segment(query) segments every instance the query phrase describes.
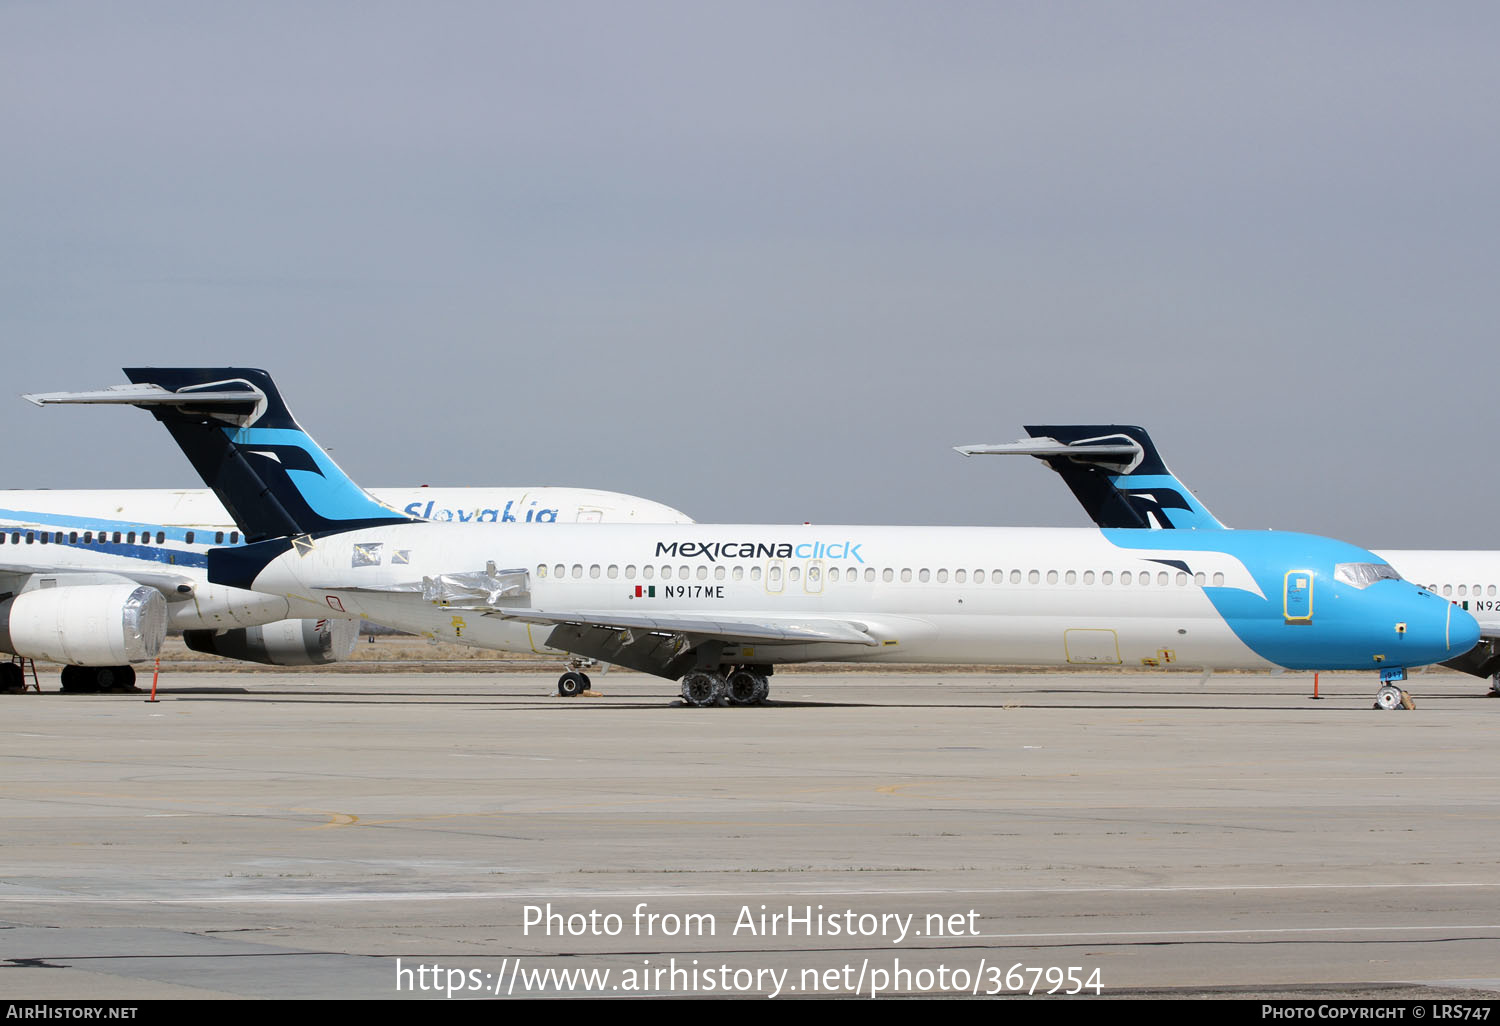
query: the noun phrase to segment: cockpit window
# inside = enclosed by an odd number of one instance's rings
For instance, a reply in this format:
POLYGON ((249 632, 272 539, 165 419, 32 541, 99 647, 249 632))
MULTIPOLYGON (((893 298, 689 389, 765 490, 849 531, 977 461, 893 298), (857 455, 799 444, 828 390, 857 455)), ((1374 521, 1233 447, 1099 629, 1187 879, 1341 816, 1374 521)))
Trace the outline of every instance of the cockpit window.
POLYGON ((1365 588, 1379 580, 1402 580, 1401 576, 1389 564, 1373 563, 1343 563, 1335 566, 1335 578, 1358 589, 1365 588))

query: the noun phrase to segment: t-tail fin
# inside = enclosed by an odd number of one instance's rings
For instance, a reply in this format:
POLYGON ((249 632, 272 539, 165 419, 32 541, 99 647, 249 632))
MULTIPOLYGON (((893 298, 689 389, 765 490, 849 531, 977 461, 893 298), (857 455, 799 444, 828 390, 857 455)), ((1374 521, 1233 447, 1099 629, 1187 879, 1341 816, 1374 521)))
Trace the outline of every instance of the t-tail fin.
POLYGON ((963 455, 1029 455, 1040 459, 1060 474, 1093 521, 1102 528, 1161 529, 1221 529, 1225 528, 1166 467, 1145 429, 1126 425, 1054 425, 1025 427, 1032 437, 1011 444, 956 446, 963 455))
POLYGON ((402 522, 411 519, 375 500, 356 485, 296 423, 269 374, 262 370, 243 368, 125 368, 132 384, 95 392, 26 395, 34 403, 102 403, 135 405, 148 410, 167 427, 205 483, 213 490, 249 541, 297 535, 320 534, 402 522))

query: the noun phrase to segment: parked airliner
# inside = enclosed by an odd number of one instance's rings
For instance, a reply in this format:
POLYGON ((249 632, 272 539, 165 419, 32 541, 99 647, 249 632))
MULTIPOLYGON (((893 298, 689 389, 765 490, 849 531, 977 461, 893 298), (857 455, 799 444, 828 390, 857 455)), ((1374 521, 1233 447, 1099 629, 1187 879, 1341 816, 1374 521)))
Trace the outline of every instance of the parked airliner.
MULTIPOLYGON (((274 665, 308 665, 346 659, 358 634, 357 620, 330 615, 293 619, 285 598, 210 585, 206 577, 206 553, 212 547, 241 544, 240 532, 211 491, 197 490, 0 490, 0 650, 65 663, 61 678, 66 691, 130 686, 135 677, 129 661, 154 658, 166 628, 182 630, 188 647, 204 653, 274 665)), ((572 488, 420 488, 376 489, 377 498, 411 517, 485 525, 629 522, 691 523, 683 513, 659 503, 613 492, 572 488)), ((0 689, 16 689, 22 685, 22 669, 15 661, 0 664, 0 689)), ((527 624, 512 625, 517 644, 531 640, 527 624)), ((564 656, 537 643, 533 650, 564 656)))
MULTIPOLYGON (((1032 437, 1012 443, 956 447, 966 455, 1034 455, 1060 474, 1093 522, 1103 529, 1220 530, 1227 529, 1166 466, 1146 430, 1135 425, 1038 425, 1025 427, 1032 437)), ((1500 551, 1380 550, 1375 554, 1408 579, 1419 582, 1473 615, 1481 630, 1481 642, 1472 649, 1444 661, 1445 665, 1491 680, 1491 694, 1500 694, 1500 551)))
POLYGON ((161 421, 252 542, 207 552, 210 583, 285 598, 293 616, 346 615, 486 647, 507 648, 509 623, 545 628, 549 646, 677 680, 689 705, 763 701, 774 665, 829 659, 891 663, 1182 664, 1220 668, 1359 669, 1377 670, 1386 694, 1415 666, 1451 658, 1472 649, 1480 633, 1470 614, 1402 579, 1374 554, 1347 543, 1300 534, 1237 531, 1155 532, 1133 530, 727 525, 515 525, 503 534, 464 524, 419 522, 376 501, 351 482, 297 424, 265 371, 239 368, 126 370, 132 384, 102 391, 29 396, 35 402, 103 402, 141 406, 161 421))

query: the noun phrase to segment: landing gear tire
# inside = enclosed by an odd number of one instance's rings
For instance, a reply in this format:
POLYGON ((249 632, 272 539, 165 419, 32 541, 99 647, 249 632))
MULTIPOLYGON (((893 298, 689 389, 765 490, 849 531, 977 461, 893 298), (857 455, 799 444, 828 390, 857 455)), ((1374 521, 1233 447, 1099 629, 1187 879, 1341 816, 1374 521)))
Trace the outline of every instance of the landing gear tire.
POLYGON ((731 674, 727 681, 726 696, 729 704, 742 706, 759 704, 765 701, 769 692, 769 682, 765 676, 743 668, 731 674))
POLYGON ((61 691, 69 693, 89 693, 99 691, 98 681, 94 673, 94 668, 70 665, 65 665, 62 669, 60 675, 61 691))
POLYGON ((26 686, 24 672, 21 666, 12 662, 0 664, 0 691, 24 691, 26 686))
POLYGON ((577 697, 590 688, 591 682, 586 674, 575 671, 569 671, 560 676, 557 686, 558 694, 563 697, 577 697))
POLYGON ((1378 690, 1375 699, 1374 708, 1385 710, 1392 710, 1405 707, 1410 709, 1410 700, 1401 689, 1392 685, 1385 685, 1378 690))
POLYGON ((681 681, 681 694, 685 704, 700 708, 719 704, 726 698, 727 682, 724 675, 716 672, 696 670, 685 675, 681 681))
POLYGON ((94 674, 98 689, 102 691, 119 691, 134 690, 136 676, 134 668, 128 664, 121 666, 95 668, 94 674))

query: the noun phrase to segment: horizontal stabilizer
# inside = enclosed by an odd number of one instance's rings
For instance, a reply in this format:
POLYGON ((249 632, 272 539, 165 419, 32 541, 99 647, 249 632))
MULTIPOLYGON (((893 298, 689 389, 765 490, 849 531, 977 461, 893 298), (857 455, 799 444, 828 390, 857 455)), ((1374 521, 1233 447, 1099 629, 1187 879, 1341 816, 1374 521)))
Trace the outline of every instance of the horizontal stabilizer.
POLYGON ((1147 432, 1136 425, 1055 425, 1026 427, 1033 436, 1013 443, 968 445, 954 448, 964 455, 1025 455, 1040 459, 1063 478, 1092 520, 1101 528, 1147 529, 1221 529, 1225 528, 1165 466, 1147 432))
POLYGON ((153 383, 112 386, 104 390, 24 394, 23 398, 38 406, 61 404, 93 404, 171 407, 187 412, 201 412, 230 423, 248 424, 267 403, 266 394, 242 381, 228 381, 175 393, 153 383))

